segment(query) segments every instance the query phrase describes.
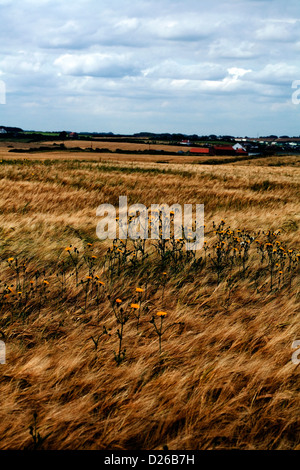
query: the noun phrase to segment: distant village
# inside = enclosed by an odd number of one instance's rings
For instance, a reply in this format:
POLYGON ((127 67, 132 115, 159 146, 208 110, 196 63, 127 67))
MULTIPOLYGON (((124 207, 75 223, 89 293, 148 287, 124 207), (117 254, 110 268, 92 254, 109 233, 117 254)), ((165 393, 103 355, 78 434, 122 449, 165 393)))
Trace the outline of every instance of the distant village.
POLYGON ((284 153, 300 153, 300 138, 280 137, 272 136, 274 137, 252 138, 233 138, 232 144, 208 144, 200 146, 194 146, 193 143, 185 139, 180 142, 180 145, 189 147, 189 153, 199 155, 210 155, 214 156, 219 155, 229 155, 252 156, 264 154, 284 153))
POLYGON ((194 134, 189 136, 182 134, 173 134, 165 133, 159 134, 147 132, 142 132, 129 135, 120 134, 95 132, 78 132, 69 131, 51 132, 25 131, 17 127, 0 126, 0 139, 24 140, 25 139, 31 142, 55 140, 59 139, 64 141, 71 140, 112 141, 127 142, 146 143, 152 146, 152 152, 155 151, 155 145, 162 142, 166 144, 181 146, 183 150, 178 150, 177 154, 185 155, 218 156, 218 155, 235 156, 246 156, 284 154, 300 154, 300 136, 296 137, 269 135, 271 136, 253 138, 247 137, 237 137, 226 135, 215 135, 201 136, 194 134))

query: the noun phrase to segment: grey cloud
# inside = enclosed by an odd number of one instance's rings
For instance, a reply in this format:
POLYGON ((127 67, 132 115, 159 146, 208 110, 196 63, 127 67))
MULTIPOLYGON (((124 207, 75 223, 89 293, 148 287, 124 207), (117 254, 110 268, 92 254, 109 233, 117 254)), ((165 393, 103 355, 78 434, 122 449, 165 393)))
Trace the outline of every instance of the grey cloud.
MULTIPOLYGON (((297 65, 300 46, 300 8, 298 0, 243 0, 230 0, 226 2, 193 0, 121 0, 80 0, 76 2, 52 0, 0 0, 1 29, 0 34, 1 49, 0 62, 1 79, 5 81, 9 92, 7 105, 3 109, 12 117, 21 115, 16 104, 26 107, 28 120, 32 109, 32 119, 36 119, 41 102, 41 121, 48 103, 48 115, 54 116, 58 105, 52 98, 59 95, 60 119, 75 119, 79 128, 81 116, 85 113, 85 128, 96 125, 94 117, 103 113, 113 118, 113 113, 129 127, 128 114, 133 115, 132 132, 151 124, 156 108, 159 116, 175 128, 182 119, 183 108, 196 111, 200 101, 207 116, 215 116, 220 127, 225 126, 217 116, 222 107, 229 123, 243 127, 243 121, 230 114, 230 106, 234 99, 235 109, 246 109, 251 127, 261 113, 277 126, 276 106, 289 102, 291 81, 300 79, 300 70, 297 65), (135 116, 135 112, 140 113, 139 120, 135 116), (88 110, 94 116, 88 118, 88 110)), ((289 106, 280 110, 285 113, 285 122, 293 124, 289 106)), ((185 114, 185 127, 194 126, 192 119, 185 114)), ((207 117, 207 122, 213 122, 213 117, 207 117)), ((48 116, 44 121, 50 123, 48 116)))

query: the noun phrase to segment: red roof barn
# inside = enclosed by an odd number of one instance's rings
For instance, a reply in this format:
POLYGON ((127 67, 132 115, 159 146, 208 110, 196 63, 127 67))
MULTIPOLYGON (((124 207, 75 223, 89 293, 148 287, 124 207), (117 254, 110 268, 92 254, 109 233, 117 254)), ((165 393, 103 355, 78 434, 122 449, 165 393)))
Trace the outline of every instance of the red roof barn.
POLYGON ((192 148, 190 149, 190 153, 197 154, 201 154, 205 155, 204 154, 208 155, 211 154, 211 150, 210 148, 202 147, 195 147, 197 148, 192 148))
POLYGON ((232 146, 226 145, 220 145, 218 146, 214 146, 213 148, 216 155, 234 155, 236 154, 235 150, 232 146))

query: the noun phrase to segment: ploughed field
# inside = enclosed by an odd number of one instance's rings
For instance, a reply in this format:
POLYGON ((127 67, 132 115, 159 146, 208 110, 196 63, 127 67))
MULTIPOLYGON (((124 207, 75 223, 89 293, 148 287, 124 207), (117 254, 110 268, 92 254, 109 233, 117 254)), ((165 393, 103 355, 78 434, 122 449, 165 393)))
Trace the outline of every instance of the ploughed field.
POLYGON ((20 148, 23 144, 14 142, 0 147, 0 228, 1 232, 0 339, 6 350, 6 364, 0 364, 0 449, 161 449, 166 445, 170 450, 241 449, 299 449, 299 357, 294 342, 300 339, 299 323, 300 221, 299 204, 300 156, 271 157, 225 164, 203 165, 200 157, 102 154, 63 152, 12 153, 8 145, 20 148), (99 221, 95 211, 100 204, 109 203, 118 208, 119 196, 127 196, 129 204, 205 204, 205 242, 202 250, 187 252, 184 247, 185 240, 173 238, 171 230, 170 240, 98 240, 95 230, 99 221))

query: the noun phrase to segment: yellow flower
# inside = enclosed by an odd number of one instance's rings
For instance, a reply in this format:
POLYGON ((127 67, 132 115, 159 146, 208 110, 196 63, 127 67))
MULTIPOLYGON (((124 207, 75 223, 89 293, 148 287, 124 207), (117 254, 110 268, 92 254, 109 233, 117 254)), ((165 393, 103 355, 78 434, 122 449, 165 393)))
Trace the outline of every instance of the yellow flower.
POLYGON ((164 317, 168 314, 167 313, 163 311, 159 311, 158 313, 157 311, 157 316, 164 317))
POLYGON ((87 243, 87 246, 91 247, 93 245, 91 243, 87 243))
POLYGON ((136 292, 140 293, 144 292, 144 289, 138 287, 137 289, 136 287, 136 292))
POLYGON ((101 281, 97 281, 99 284, 104 286, 105 284, 105 283, 101 281))
POLYGON ((115 302, 120 304, 121 302, 122 304, 122 300, 118 298, 117 298, 115 302))
POLYGON ((137 304, 133 303, 132 305, 131 303, 131 307, 134 309, 138 309, 141 307, 137 304))
POLYGON ((14 258, 12 257, 8 259, 8 262, 10 262, 14 260, 14 258))
POLYGON ((97 257, 93 255, 93 256, 90 257, 93 259, 97 259, 97 257))
POLYGON ((65 251, 69 251, 67 252, 71 251, 71 246, 70 248, 69 246, 65 248, 65 251))
POLYGON ((86 276, 86 280, 87 279, 89 280, 93 278, 90 276, 86 276))
POLYGON ((49 282, 46 280, 43 281, 43 282, 45 285, 49 285, 49 282))

